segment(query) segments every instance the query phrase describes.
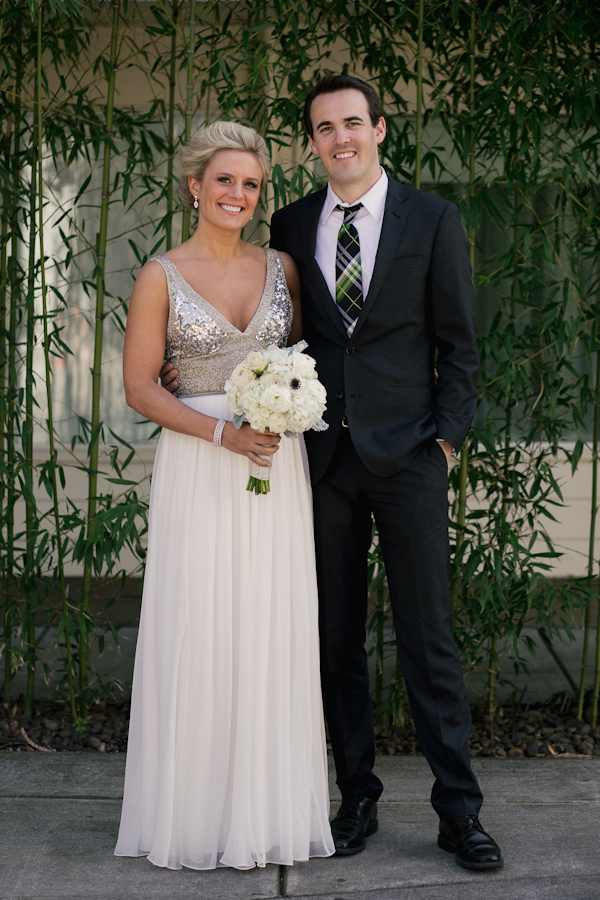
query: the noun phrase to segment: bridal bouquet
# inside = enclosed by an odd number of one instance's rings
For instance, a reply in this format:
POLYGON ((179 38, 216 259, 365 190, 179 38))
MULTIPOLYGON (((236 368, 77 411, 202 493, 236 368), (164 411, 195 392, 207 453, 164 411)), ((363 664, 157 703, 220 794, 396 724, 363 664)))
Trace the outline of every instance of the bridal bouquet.
MULTIPOLYGON (((234 414, 233 423, 238 429, 245 420, 255 430, 263 432, 267 429, 291 437, 310 429, 322 431, 329 427, 321 417, 326 408, 326 390, 318 380, 315 368, 315 360, 302 352, 308 345, 304 340, 288 348, 280 348, 274 345, 263 351, 251 351, 234 370, 225 384, 225 390, 229 405, 234 414)), ((253 465, 246 490, 265 495, 270 489, 268 468, 253 465)))

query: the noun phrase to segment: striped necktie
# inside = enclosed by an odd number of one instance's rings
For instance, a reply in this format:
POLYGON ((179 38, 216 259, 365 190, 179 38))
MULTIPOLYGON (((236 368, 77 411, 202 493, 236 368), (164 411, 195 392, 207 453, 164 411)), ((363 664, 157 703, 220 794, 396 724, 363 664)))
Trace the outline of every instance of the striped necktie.
POLYGON ((336 305, 342 316, 349 337, 351 336, 356 324, 363 302, 361 260, 359 236, 353 221, 362 204, 360 203, 350 207, 335 206, 344 212, 344 220, 338 234, 336 257, 336 305))

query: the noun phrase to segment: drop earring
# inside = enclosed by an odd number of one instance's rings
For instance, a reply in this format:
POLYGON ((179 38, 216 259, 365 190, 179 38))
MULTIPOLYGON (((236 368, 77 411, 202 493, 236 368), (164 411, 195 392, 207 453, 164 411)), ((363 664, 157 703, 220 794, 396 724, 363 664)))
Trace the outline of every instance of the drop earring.
POLYGON ((194 209, 198 209, 199 205, 198 198, 196 195, 194 198, 194 209))

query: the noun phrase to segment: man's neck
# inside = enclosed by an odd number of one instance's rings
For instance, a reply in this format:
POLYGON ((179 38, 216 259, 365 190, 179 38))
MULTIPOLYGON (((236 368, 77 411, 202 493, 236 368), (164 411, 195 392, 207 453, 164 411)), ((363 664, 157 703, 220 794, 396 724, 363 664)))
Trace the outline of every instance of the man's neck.
POLYGON ((382 174, 381 168, 378 167, 377 172, 368 179, 361 180, 360 183, 337 184, 330 180, 329 184, 336 195, 342 202, 351 205, 364 196, 379 180, 382 174))

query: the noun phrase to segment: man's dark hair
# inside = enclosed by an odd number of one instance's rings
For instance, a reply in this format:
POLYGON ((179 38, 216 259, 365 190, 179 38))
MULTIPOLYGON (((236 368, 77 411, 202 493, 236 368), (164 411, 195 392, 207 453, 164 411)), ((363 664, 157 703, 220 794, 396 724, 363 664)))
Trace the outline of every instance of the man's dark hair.
POLYGON ((360 91, 367 100, 371 123, 374 128, 383 114, 381 104, 377 93, 371 85, 354 76, 346 74, 328 75, 321 79, 309 92, 306 96, 304 106, 304 116, 306 132, 312 139, 313 135, 313 128, 311 120, 311 108, 314 100, 318 95, 333 93, 347 89, 354 89, 360 91))

